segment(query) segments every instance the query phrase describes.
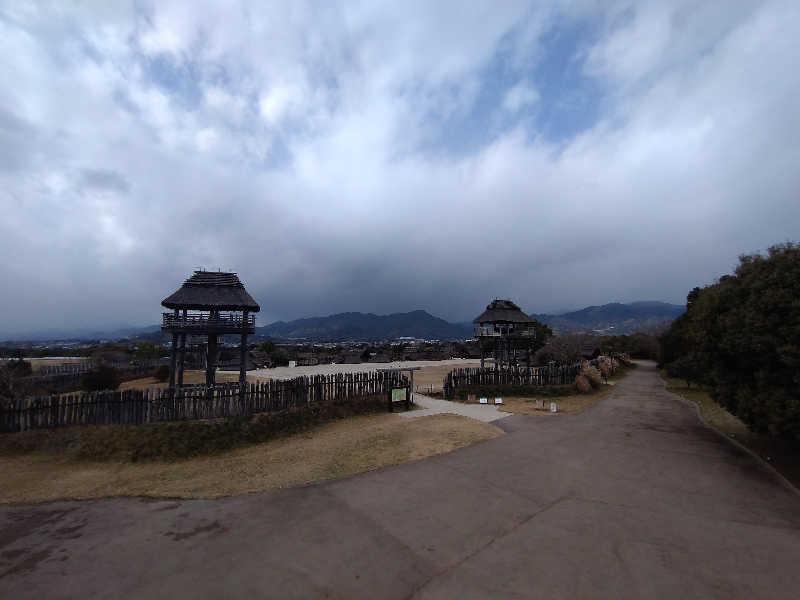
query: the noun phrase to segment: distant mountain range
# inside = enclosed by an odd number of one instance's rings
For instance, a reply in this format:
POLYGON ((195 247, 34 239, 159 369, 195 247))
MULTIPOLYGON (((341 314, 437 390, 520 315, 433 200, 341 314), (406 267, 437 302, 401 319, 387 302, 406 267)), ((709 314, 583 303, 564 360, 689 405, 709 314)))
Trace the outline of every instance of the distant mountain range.
POLYGON ((580 310, 557 315, 539 314, 531 314, 532 317, 548 325, 558 334, 581 332, 609 335, 624 335, 653 328, 670 322, 686 311, 684 306, 655 301, 643 301, 625 304, 613 303, 597 306, 591 306, 580 310))
POLYGON ((146 326, 125 326, 106 329, 100 329, 96 328, 60 329, 41 330, 23 334, 7 334, 0 336, 0 340, 9 340, 33 342, 40 341, 75 341, 98 340, 112 340, 124 338, 143 337, 159 337, 160 331, 160 325, 150 325, 146 326))
MULTIPOLYGON (((281 321, 257 328, 257 334, 272 338, 317 341, 385 340, 404 336, 426 339, 453 340, 472 337, 473 324, 469 323, 452 323, 431 315, 422 309, 412 312, 391 314, 382 316, 369 313, 349 312, 323 317, 306 318, 287 322, 281 321)), ((606 335, 621 335, 649 329, 669 322, 684 312, 684 306, 652 301, 625 304, 612 303, 557 315, 535 314, 530 315, 548 325, 560 334, 582 332, 606 335)))
MULTIPOLYGON (((473 325, 469 323, 452 323, 421 310, 379 316, 371 313, 350 312, 321 317, 306 318, 290 321, 279 321, 256 328, 257 336, 300 341, 371 341, 410 337, 426 339, 453 340, 471 338, 473 325)), ((532 317, 550 326, 558 334, 582 332, 610 335, 621 335, 649 329, 670 322, 685 311, 683 306, 659 302, 635 302, 627 304, 612 303, 601 306, 592 306, 576 311, 556 315, 532 313, 532 317)), ((12 338, 25 341, 54 340, 108 340, 129 338, 165 340, 169 337, 162 333, 158 325, 140 327, 128 327, 105 330, 44 331, 12 338)))
POLYGON ((370 313, 350 312, 321 317, 306 318, 287 322, 280 321, 256 329, 256 334, 274 338, 297 340, 319 341, 384 340, 402 337, 447 340, 468 338, 472 330, 461 324, 455 324, 431 315, 422 309, 406 313, 396 313, 388 315, 377 315, 370 313))

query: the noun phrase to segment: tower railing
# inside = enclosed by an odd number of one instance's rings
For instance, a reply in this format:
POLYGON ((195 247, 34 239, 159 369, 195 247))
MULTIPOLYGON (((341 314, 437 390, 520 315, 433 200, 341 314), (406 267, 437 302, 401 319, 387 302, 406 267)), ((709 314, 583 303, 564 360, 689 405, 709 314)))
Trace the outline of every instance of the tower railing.
POLYGON ((249 315, 223 314, 216 315, 206 314, 189 314, 185 315, 170 313, 162 313, 162 329, 166 330, 199 331, 232 331, 239 332, 244 329, 253 330, 255 326, 255 315, 249 315))
POLYGON ((502 336, 514 337, 518 336, 523 337, 534 337, 536 332, 532 329, 523 328, 519 329, 503 330, 498 330, 492 327, 475 327, 473 333, 474 337, 504 337, 502 336))

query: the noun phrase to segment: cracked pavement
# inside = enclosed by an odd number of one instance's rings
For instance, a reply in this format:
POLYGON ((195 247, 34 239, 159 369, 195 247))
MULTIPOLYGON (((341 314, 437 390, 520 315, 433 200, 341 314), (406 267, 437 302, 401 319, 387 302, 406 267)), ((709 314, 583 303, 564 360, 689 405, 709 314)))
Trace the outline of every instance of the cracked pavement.
POLYGON ((796 598, 800 593, 800 497, 754 459, 702 425, 693 410, 665 391, 652 363, 644 363, 598 404, 578 415, 546 416, 514 415, 497 422, 507 435, 448 454, 327 483, 215 500, 152 500, 132 498, 0 507, 0 598, 495 598, 796 598))

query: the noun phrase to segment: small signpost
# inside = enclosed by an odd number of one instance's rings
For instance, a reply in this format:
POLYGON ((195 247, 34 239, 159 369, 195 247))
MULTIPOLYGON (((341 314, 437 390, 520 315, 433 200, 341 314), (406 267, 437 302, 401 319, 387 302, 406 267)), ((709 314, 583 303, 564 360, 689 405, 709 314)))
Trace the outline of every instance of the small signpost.
POLYGON ((557 412, 557 405, 555 402, 551 402, 550 405, 550 412, 555 413, 557 412))
POLYGON ((410 410, 412 402, 414 403, 413 393, 414 385, 414 371, 419 370, 421 367, 402 367, 400 368, 385 368, 377 369, 378 372, 391 373, 401 373, 408 372, 410 377, 410 382, 408 387, 393 388, 389 396, 388 405, 389 412, 392 412, 394 403, 399 402, 405 403, 406 410, 410 410))
POLYGON ((503 403, 503 399, 500 397, 496 397, 494 400, 494 404, 497 405, 502 405, 503 403))
POLYGON ((484 397, 482 397, 479 399, 479 403, 482 404, 488 404, 488 398, 484 397))

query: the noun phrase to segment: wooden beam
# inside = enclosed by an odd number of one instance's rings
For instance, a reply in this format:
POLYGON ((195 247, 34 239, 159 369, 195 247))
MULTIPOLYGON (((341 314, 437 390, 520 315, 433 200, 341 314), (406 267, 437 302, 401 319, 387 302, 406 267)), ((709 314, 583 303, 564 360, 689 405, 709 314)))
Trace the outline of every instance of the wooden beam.
MULTIPOLYGON (((240 387, 240 396, 244 397, 246 383, 247 357, 247 328, 245 327, 242 331, 240 345, 240 361, 241 359, 240 368, 239 381, 240 387)), ((246 326, 248 317, 248 311, 243 311, 243 321, 246 326)))

